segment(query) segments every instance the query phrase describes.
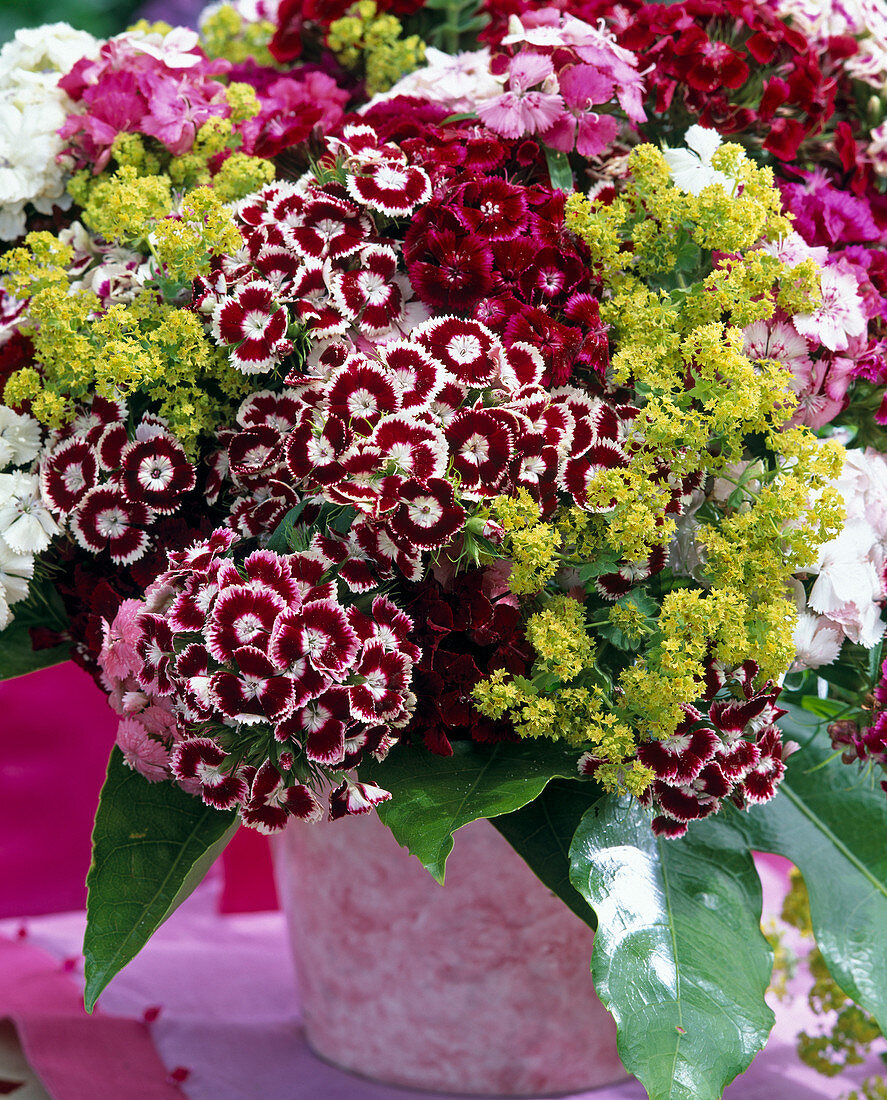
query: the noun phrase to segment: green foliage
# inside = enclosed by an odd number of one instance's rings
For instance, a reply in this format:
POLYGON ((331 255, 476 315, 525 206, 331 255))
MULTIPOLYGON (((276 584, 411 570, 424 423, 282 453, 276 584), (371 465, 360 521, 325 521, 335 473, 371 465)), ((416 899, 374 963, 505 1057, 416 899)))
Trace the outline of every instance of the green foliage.
POLYGON ((12 38, 16 30, 25 27, 34 27, 63 20, 78 29, 87 31, 98 37, 107 37, 124 30, 140 6, 139 0, 5 0, 0 7, 0 43, 12 38))
POLYGON ((29 627, 42 627, 64 634, 68 627, 68 620, 60 598, 48 578, 39 576, 31 581, 27 598, 12 606, 13 619, 6 629, 0 632, 0 680, 10 679, 66 661, 70 656, 69 646, 64 644, 34 651, 29 633, 29 627))
POLYGON ((93 856, 88 878, 87 926, 84 943, 87 1011, 91 1011, 99 994, 116 974, 139 952, 157 929, 194 890, 237 829, 236 814, 213 809, 170 782, 151 783, 127 766, 118 748, 113 749, 102 791, 93 834, 93 856))
POLYGON ((784 855, 798 867, 808 889, 814 937, 829 971, 842 990, 875 1018, 883 1031, 887 1029, 887 848, 887 800, 876 782, 837 760, 821 730, 821 719, 793 705, 781 722, 786 738, 800 742, 804 747, 789 759, 788 772, 774 800, 745 814, 731 814, 731 825, 740 830, 749 848, 784 855))
POLYGON ((379 816, 401 845, 408 848, 440 884, 444 882, 446 860, 453 847, 453 833, 463 825, 480 818, 492 818, 520 808, 537 797, 552 778, 576 776, 575 753, 553 744, 500 742, 493 745, 455 741, 451 758, 433 754, 419 746, 397 745, 382 763, 368 760, 360 765, 361 778, 381 785, 394 796, 378 808, 379 816))
POLYGON ((481 11, 482 4, 477 0, 426 0, 421 9, 403 20, 405 30, 415 33, 426 43, 447 53, 454 54, 461 51, 477 49, 477 33, 489 23, 489 16, 481 11))
POLYGON ((765 1042, 774 1018, 764 999, 773 961, 770 949, 760 930, 761 891, 750 853, 738 832, 717 819, 695 824, 679 842, 653 836, 648 815, 635 800, 610 796, 589 809, 580 823, 570 850, 572 884, 596 911, 598 923, 591 969, 598 995, 617 1020, 619 1053, 624 1065, 644 1083, 651 1100, 717 1100, 728 1082, 743 1071, 765 1042))

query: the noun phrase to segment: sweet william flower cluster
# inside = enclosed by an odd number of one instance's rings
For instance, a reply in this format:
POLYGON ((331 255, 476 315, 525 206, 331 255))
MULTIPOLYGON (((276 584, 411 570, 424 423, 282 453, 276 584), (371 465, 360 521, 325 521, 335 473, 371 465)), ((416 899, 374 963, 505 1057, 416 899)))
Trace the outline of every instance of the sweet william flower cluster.
POLYGON ((871 242, 884 218, 877 134, 865 147, 867 115, 845 107, 838 90, 875 79, 878 25, 853 23, 860 49, 818 53, 821 30, 768 4, 752 8, 741 42, 717 39, 718 18, 741 18, 730 4, 625 6, 618 17, 591 1, 567 11, 489 4, 484 47, 473 53, 422 50, 410 36, 416 5, 217 6, 204 13, 200 33, 149 25, 75 51, 52 84, 63 105, 55 167, 68 182, 51 231, 39 221, 45 190, 36 181, 2 208, 33 230, 3 257, 0 533, 5 604, 32 607, 52 578, 69 625, 36 641, 63 641, 110 694, 125 760, 150 781, 174 780, 211 806, 237 809, 244 823, 271 832, 298 818, 366 812, 388 792, 359 778, 362 760, 382 760, 398 741, 447 756, 456 740, 560 739, 574 754, 576 774, 641 799, 657 833, 674 838, 730 801, 744 809, 774 796, 791 749, 777 727, 782 676, 836 659, 843 640, 871 648, 880 641, 885 535, 839 471, 842 447, 812 435, 854 417, 864 443, 879 438, 887 268, 871 242), (825 146, 831 159, 774 174, 773 167, 825 146), (757 106, 741 96, 754 63, 764 68, 757 106))

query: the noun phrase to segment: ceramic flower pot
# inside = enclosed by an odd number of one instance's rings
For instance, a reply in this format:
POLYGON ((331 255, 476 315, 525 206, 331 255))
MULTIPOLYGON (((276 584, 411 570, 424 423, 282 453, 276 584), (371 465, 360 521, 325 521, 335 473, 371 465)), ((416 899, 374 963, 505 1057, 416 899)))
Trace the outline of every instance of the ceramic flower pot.
POLYGON ((391 1084, 441 1091, 514 1097, 580 1091, 626 1078, 616 1051, 615 1025, 595 995, 589 972, 593 933, 540 883, 494 828, 482 820, 461 829, 447 867, 446 886, 441 888, 373 815, 315 826, 295 822, 274 841, 280 899, 288 917, 308 1041, 318 1056, 344 1069, 391 1084))

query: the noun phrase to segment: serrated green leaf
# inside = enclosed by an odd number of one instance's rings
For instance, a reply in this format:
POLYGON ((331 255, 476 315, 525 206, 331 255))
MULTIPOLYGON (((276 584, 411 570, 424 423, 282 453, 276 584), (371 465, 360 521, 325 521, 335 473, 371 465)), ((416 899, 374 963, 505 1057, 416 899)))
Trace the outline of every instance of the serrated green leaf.
POLYGON ((562 744, 542 740, 526 742, 500 742, 492 745, 454 741, 452 757, 436 755, 418 746, 397 745, 383 762, 361 763, 361 778, 376 783, 392 793, 392 799, 378 807, 379 816, 401 845, 414 854, 438 882, 444 882, 446 860, 453 847, 453 833, 463 825, 479 818, 491 818, 520 808, 539 795, 549 781, 556 777, 573 777, 576 773, 576 751, 562 744))
POLYGON ((27 625, 14 621, 0 633, 0 680, 10 679, 64 662, 70 659, 70 647, 66 645, 33 651, 27 625))
POLYGON ((573 836, 584 814, 601 796, 600 788, 594 783, 556 778, 548 784, 539 796, 520 809, 491 819, 491 823, 505 838, 544 884, 594 930, 597 923, 594 911, 570 883, 569 851, 573 836))
POLYGON ((791 860, 801 872, 809 892, 812 921, 817 944, 834 979, 845 992, 876 1018, 881 1029, 887 1033, 887 799, 877 780, 836 759, 822 721, 797 706, 789 706, 789 714, 780 720, 785 739, 801 742, 805 748, 788 758, 787 771, 774 800, 747 813, 733 813, 733 822, 753 849, 779 854, 791 860))
POLYGON ((84 944, 86 986, 84 995, 87 1011, 91 1011, 99 994, 119 970, 134 957, 166 919, 196 887, 235 832, 238 824, 234 813, 218 811, 169 782, 151 783, 126 765, 120 749, 113 748, 93 830, 93 855, 88 877, 87 923, 84 944))
POLYGON ((727 1083, 744 1070, 764 1044, 774 1019, 764 999, 772 968, 772 954, 760 930, 761 890, 753 861, 741 834, 717 818, 694 823, 687 836, 677 841, 654 837, 649 816, 635 800, 610 796, 589 809, 578 827, 571 849, 572 883, 598 915, 591 971, 599 997, 617 1021, 619 1054, 626 1068, 644 1084, 651 1100, 717 1100, 727 1083))
POLYGON ((614 571, 618 568, 620 561, 619 555, 609 547, 605 547, 593 562, 587 562, 578 567, 578 575, 580 583, 584 585, 602 575, 614 571))

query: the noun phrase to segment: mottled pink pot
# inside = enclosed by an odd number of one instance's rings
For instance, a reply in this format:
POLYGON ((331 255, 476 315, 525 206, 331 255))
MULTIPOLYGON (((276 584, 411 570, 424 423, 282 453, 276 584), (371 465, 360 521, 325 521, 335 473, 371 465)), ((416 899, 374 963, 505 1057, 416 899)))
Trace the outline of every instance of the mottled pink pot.
POLYGON ((317 1054, 338 1066, 384 1082, 417 1088, 484 1095, 527 1096, 579 1091, 611 1083, 627 1076, 616 1054, 615 1026, 594 993, 589 971, 593 933, 537 880, 508 844, 485 820, 459 829, 443 888, 437 885, 414 857, 399 846, 375 815, 318 825, 294 822, 276 841, 275 859, 281 902, 288 916, 308 1040, 317 1054))

